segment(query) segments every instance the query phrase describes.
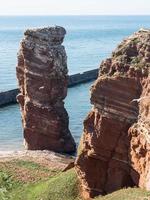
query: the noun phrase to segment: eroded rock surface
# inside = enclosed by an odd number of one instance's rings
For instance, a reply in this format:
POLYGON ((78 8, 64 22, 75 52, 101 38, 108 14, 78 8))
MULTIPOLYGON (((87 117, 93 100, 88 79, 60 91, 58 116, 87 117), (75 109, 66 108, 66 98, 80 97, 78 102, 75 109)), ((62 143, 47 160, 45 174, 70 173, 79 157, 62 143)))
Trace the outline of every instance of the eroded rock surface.
POLYGON ((141 96, 139 100, 139 115, 137 123, 134 124, 129 130, 129 134, 131 138, 130 147, 130 154, 129 154, 131 161, 131 165, 134 170, 131 170, 131 176, 135 184, 142 188, 144 188, 148 190, 150 190, 150 77, 148 78, 143 80, 142 83, 143 88, 141 96))
POLYGON ((83 197, 86 199, 102 194, 103 195, 114 191, 124 187, 133 186, 141 186, 139 187, 150 189, 150 139, 150 129, 149 125, 150 117, 150 112, 149 108, 150 104, 149 100, 150 86, 149 78, 150 74, 150 30, 140 30, 122 42, 113 53, 112 57, 102 62, 98 78, 93 85, 91 89, 91 103, 94 105, 84 122, 84 131, 80 143, 78 155, 76 162, 76 168, 81 184, 83 197), (142 125, 143 130, 137 127, 142 125), (143 126, 141 121, 144 121, 143 126))
POLYGON ((64 46, 62 44, 64 37, 66 33, 65 29, 61 27, 51 27, 47 28, 28 30, 25 33, 25 38, 21 41, 20 49, 18 55, 17 77, 19 83, 20 93, 17 98, 19 103, 21 107, 23 127, 24 133, 25 145, 26 149, 33 150, 41 150, 45 149, 49 150, 53 150, 57 152, 62 152, 69 153, 75 151, 75 143, 73 137, 72 137, 68 127, 68 116, 67 112, 64 107, 64 103, 63 101, 67 94, 68 76, 67 62, 67 58, 64 46))

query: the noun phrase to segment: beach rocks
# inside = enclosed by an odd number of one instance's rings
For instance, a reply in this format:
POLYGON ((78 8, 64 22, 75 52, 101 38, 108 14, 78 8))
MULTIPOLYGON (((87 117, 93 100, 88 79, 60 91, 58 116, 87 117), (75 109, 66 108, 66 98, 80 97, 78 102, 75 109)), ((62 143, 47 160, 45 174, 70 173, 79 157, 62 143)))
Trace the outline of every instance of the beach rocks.
POLYGON ((112 57, 103 61, 100 67, 99 75, 91 89, 91 103, 94 105, 84 122, 84 131, 80 142, 77 159, 75 164, 82 190, 82 196, 86 199, 99 195, 103 195, 114 191, 124 187, 134 186, 138 186, 142 188, 150 189, 150 139, 150 128, 149 124, 150 118, 150 99, 149 93, 150 81, 149 83, 150 69, 149 55, 150 49, 150 30, 140 30, 122 42, 113 53, 112 57), (142 125, 142 129, 137 127, 142 125), (142 101, 138 100, 142 97, 142 101))
POLYGON ((67 112, 64 107, 64 100, 67 94, 68 76, 67 62, 67 58, 64 46, 60 44, 62 44, 64 37, 66 33, 65 29, 61 27, 51 27, 49 28, 33 29, 25 31, 25 38, 21 41, 20 49, 18 55, 17 77, 19 83, 20 93, 17 97, 19 103, 21 108, 23 126, 24 136, 25 145, 26 149, 33 150, 41 150, 45 149, 60 152, 70 153, 75 151, 75 143, 73 137, 72 137, 68 127, 68 116, 67 112))

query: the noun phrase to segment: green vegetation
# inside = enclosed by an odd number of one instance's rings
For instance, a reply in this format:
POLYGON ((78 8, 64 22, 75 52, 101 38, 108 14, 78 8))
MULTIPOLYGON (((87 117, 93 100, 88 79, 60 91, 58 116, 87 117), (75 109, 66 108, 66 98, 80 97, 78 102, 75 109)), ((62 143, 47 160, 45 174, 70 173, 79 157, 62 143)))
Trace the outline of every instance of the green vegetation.
POLYGON ((80 200, 78 187, 78 183, 75 171, 73 169, 66 172, 62 173, 57 176, 53 177, 47 184, 47 188, 46 188, 44 193, 41 195, 41 199, 46 200, 80 200))
MULTIPOLYGON (((60 173, 60 170, 56 169, 50 169, 46 166, 44 166, 38 163, 32 161, 16 160, 12 160, 14 161, 4 162, 6 163, 2 162, 0 164, 0 200, 10 200, 14 199, 15 200, 19 200, 19 199, 23 200, 23 197, 20 198, 20 197, 16 195, 23 193, 21 192, 28 188, 30 190, 35 185, 41 183, 41 187, 39 188, 42 188, 42 183, 46 182, 48 180, 52 177, 60 173)), ((25 195, 24 196, 24 200, 28 200, 25 195)), ((45 184, 43 184, 44 188, 45 184)), ((37 198, 32 198, 35 199, 37 198)))
POLYGON ((37 163, 30 161, 18 160, 4 163, 0 163, 0 200, 80 200, 79 195, 78 189, 78 185, 75 171, 73 169, 66 172, 61 172, 56 169, 49 169, 37 163))
POLYGON ((32 161, 17 160, 13 162, 14 164, 20 167, 26 168, 30 170, 37 170, 48 171, 48 169, 46 167, 42 166, 39 164, 32 161))
POLYGON ((142 190, 138 188, 127 188, 129 189, 125 189, 119 190, 111 194, 107 195, 103 197, 100 197, 94 199, 96 200, 150 200, 150 192, 146 192, 145 190, 142 190))
MULTIPOLYGON (((18 161, 14 161, 6 163, 0 163, 0 200, 81 200, 79 189, 79 186, 76 173, 75 173, 74 169, 69 170, 66 172, 61 172, 57 170, 51 170, 37 163, 30 161, 24 161, 20 160, 18 161), (27 176, 26 169, 28 173, 33 174, 34 171, 36 177, 27 176), (22 177, 25 172, 26 182, 22 177), (40 175, 44 173, 46 174, 46 178, 40 175), (13 166, 14 172, 12 169, 13 166), (18 173, 15 171, 18 170, 18 173)), ((100 196, 94 199, 97 200, 150 200, 150 193, 140 189, 136 188, 125 189, 119 190, 111 194, 107 195, 103 197, 100 196)))
POLYGON ((3 172, 0 171, 0 200, 7 200, 9 199, 9 195, 8 195, 10 191, 13 191, 11 190, 18 188, 16 187, 21 186, 21 183, 18 182, 13 180, 11 176, 7 173, 3 172))
POLYGON ((11 200, 80 200, 79 196, 77 180, 76 175, 74 170, 70 170, 66 172, 62 172, 62 173, 51 178, 47 181, 43 182, 40 182, 36 184, 30 184, 22 188, 18 188, 18 189, 12 192, 11 196, 11 200))

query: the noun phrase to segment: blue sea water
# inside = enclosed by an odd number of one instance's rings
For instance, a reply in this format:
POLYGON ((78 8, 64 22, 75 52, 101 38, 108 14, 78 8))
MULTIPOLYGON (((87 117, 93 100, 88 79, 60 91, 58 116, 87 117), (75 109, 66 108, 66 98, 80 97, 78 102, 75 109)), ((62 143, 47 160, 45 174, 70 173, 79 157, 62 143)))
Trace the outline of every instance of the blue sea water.
MULTIPOLYGON (((33 16, 26 17, 22 16, 18 17, 7 16, 3 17, 1 15, 0 20, 0 91, 16 88, 17 86, 15 67, 17 62, 16 57, 19 47, 19 43, 23 36, 24 30, 28 28, 49 26, 56 25, 62 26, 66 28, 67 32, 64 43, 68 57, 68 62, 69 74, 72 74, 85 71, 91 69, 97 68, 102 60, 110 56, 112 51, 121 40, 141 28, 150 28, 150 16, 33 16)), ((67 109, 70 117, 70 129, 77 143, 78 143, 83 128, 82 123, 90 108, 89 95, 89 90, 91 83, 88 83, 69 89, 67 98, 65 99, 67 109)), ((0 150, 22 149, 22 135, 20 115, 18 105, 14 105, 0 109, 0 150)))
MULTIPOLYGON (((11 105, 6 107, 0 108, 0 151, 4 151, 17 150, 23 149, 23 142, 22 129, 20 113, 19 107, 16 103, 15 105, 11 105)), ((89 89, 92 83, 93 82, 88 82, 90 83, 82 84, 82 85, 71 88, 68 91, 68 95, 65 102, 65 106, 69 114, 70 118, 70 128, 71 132, 73 135, 77 144, 79 143, 81 132, 82 134, 82 126, 83 120, 87 114, 87 113, 90 109, 90 104, 89 100, 90 98, 89 93, 89 89)))

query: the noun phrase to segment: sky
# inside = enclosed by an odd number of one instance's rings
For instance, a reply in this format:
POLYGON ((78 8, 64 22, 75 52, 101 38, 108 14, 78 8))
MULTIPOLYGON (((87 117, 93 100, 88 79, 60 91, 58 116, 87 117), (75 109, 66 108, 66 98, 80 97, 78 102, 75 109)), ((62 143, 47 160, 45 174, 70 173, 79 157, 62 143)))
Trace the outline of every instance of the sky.
POLYGON ((150 0, 0 0, 0 15, 150 15, 150 0))

